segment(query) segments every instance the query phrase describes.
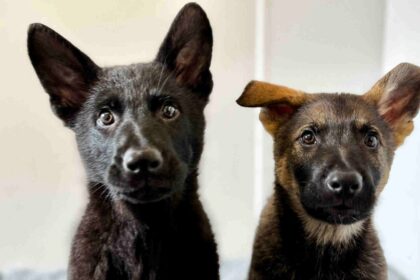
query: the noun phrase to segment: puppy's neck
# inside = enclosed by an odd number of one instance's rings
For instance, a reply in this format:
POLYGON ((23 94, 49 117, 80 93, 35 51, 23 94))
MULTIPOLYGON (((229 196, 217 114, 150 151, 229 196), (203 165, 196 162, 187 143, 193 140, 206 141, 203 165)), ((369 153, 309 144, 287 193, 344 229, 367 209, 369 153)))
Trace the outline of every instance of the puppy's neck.
POLYGON ((305 232, 308 238, 315 241, 319 245, 323 246, 328 245, 332 245, 338 247, 345 247, 350 244, 354 242, 358 236, 362 233, 365 226, 366 221, 360 221, 347 225, 334 225, 305 216, 302 216, 301 219, 303 226, 305 232))
POLYGON ((371 228, 370 219, 358 221, 351 224, 331 224, 314 218, 308 215, 297 198, 289 194, 278 182, 276 185, 276 191, 282 208, 281 211, 283 215, 294 216, 298 221, 306 240, 320 246, 332 246, 343 249, 354 244, 359 237, 365 233, 367 228, 371 228))

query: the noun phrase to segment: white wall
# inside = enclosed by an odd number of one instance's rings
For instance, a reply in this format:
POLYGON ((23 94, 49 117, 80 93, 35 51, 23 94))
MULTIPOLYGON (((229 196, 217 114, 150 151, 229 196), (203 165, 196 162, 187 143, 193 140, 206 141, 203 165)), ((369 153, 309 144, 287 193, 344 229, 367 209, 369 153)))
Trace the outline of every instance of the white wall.
MULTIPOLYGON (((409 136, 404 144, 396 153, 389 182, 384 192, 376 214, 376 223, 385 252, 387 260, 393 264, 409 279, 420 279, 420 273, 420 145, 420 115, 415 119, 415 128, 413 134, 409 136)), ((405 61, 420 65, 420 17, 420 2, 412 0, 386 0, 383 63, 382 73, 385 73, 399 63, 405 61)))

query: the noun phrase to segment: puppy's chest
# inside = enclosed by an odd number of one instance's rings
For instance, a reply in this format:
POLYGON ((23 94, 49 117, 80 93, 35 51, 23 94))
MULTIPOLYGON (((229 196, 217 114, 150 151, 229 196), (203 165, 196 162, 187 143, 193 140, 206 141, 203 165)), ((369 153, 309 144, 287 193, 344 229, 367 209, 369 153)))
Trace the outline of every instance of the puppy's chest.
POLYGON ((142 250, 141 246, 142 244, 142 236, 140 228, 136 223, 131 223, 127 222, 114 227, 109 236, 108 243, 107 257, 108 261, 109 273, 112 275, 129 279, 139 279, 142 269, 142 258, 141 254, 142 250))
POLYGON ((108 257, 110 272, 111 278, 139 280, 142 279, 161 279, 156 277, 157 271, 166 266, 165 263, 166 255, 163 251, 167 251, 167 237, 156 233, 149 228, 140 226, 137 222, 132 221, 115 228, 110 235, 108 257))
POLYGON ((290 265, 291 270, 295 276, 294 279, 299 280, 297 279, 330 280, 336 280, 340 279, 344 280, 359 279, 358 274, 360 270, 357 261, 360 258, 358 250, 343 251, 341 252, 334 248, 320 248, 308 246, 292 252, 288 251, 290 260, 294 260, 290 265))

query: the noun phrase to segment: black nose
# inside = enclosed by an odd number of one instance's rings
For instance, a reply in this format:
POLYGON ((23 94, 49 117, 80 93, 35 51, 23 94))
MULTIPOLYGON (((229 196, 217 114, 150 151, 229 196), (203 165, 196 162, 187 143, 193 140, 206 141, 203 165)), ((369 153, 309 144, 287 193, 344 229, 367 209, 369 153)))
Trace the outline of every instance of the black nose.
POLYGON ((361 175, 357 172, 353 171, 333 171, 326 177, 326 184, 328 189, 333 192, 337 194, 350 195, 354 195, 361 191, 363 183, 363 179, 361 175))
POLYGON ((130 173, 151 172, 156 172, 161 168, 163 161, 161 153, 155 148, 148 147, 143 149, 133 149, 131 148, 126 151, 123 157, 123 167, 125 171, 130 173))

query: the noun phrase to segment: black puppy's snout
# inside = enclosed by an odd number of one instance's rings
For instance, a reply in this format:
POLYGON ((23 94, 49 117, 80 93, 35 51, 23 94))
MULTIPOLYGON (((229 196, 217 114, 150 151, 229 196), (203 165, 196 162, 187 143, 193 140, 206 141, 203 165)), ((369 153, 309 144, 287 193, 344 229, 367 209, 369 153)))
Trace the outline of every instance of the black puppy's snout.
POLYGON ((129 173, 152 172, 157 172, 161 168, 163 163, 163 159, 160 151, 155 148, 150 147, 146 148, 140 149, 135 149, 131 148, 126 151, 123 157, 122 165, 125 171, 129 173))
POLYGON ((358 172, 354 171, 341 171, 335 170, 328 175, 326 179, 326 185, 329 191, 333 192, 340 195, 350 196, 355 195, 360 192, 363 186, 363 178, 358 172))

